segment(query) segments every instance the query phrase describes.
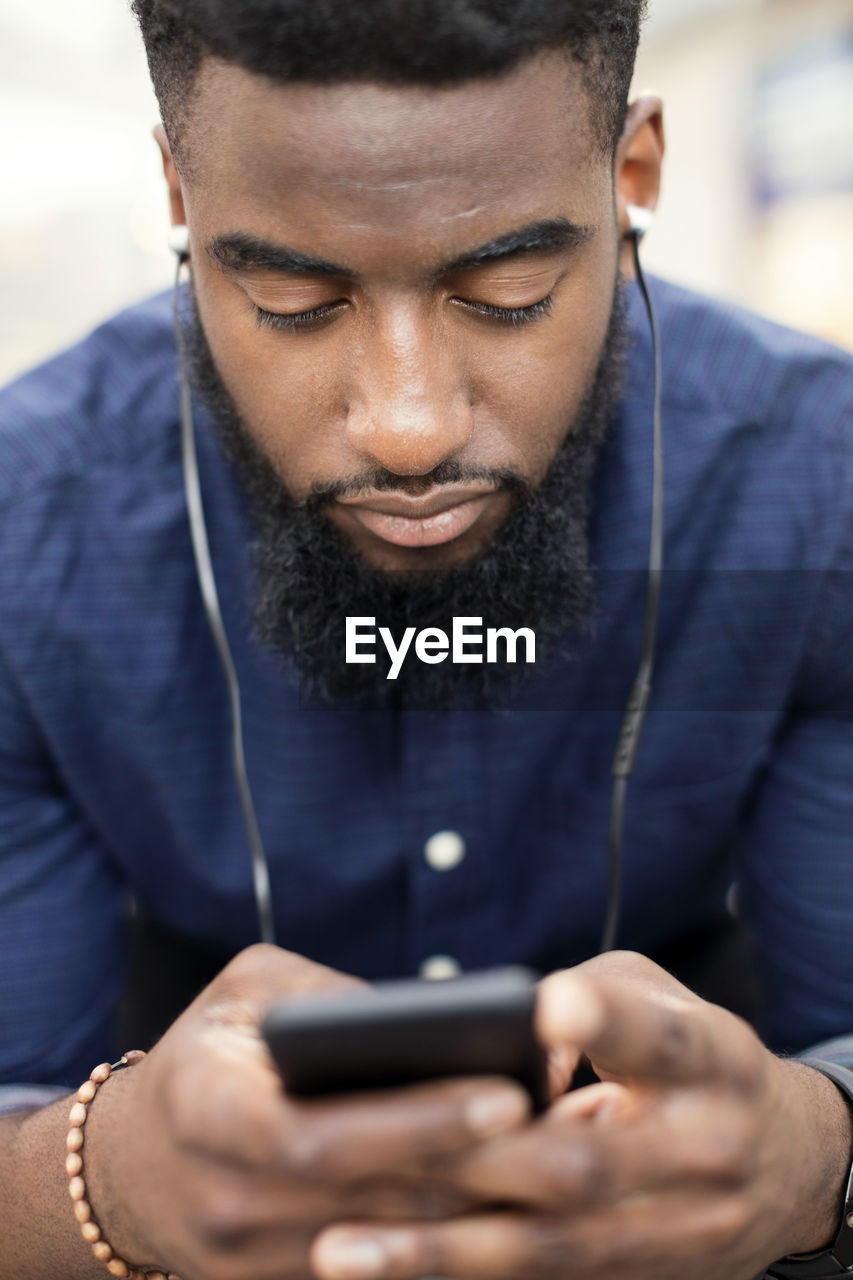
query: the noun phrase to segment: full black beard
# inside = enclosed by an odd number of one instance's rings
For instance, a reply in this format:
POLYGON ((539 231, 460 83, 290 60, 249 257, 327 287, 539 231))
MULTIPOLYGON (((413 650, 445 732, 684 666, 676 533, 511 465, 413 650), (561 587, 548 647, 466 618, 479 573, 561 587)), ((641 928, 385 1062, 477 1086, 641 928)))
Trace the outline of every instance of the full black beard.
MULTIPOLYGON (((427 708, 498 706, 531 669, 525 663, 453 664, 450 656, 438 666, 419 662, 412 646, 396 681, 387 680, 390 661, 377 634, 375 665, 345 663, 345 618, 375 617, 377 627, 388 626, 398 644, 406 627, 439 627, 450 636, 454 616, 482 618, 484 627, 531 628, 536 635, 536 665, 540 667, 586 629, 591 618, 594 596, 586 530, 589 486, 595 459, 621 392, 625 327, 621 289, 617 286, 609 327, 593 382, 542 483, 534 490, 516 474, 465 470, 448 460, 421 481, 439 484, 492 480, 509 489, 515 499, 510 514, 486 550, 470 563, 444 570, 389 572, 371 568, 323 513, 326 502, 349 485, 319 491, 297 504, 241 419, 217 370, 195 305, 183 333, 193 387, 205 404, 247 499, 254 536, 252 550, 257 583, 253 620, 258 640, 287 659, 301 677, 303 693, 330 703, 354 704, 381 697, 401 705, 427 708)), ((401 477, 379 470, 359 478, 374 489, 402 489, 401 477)))

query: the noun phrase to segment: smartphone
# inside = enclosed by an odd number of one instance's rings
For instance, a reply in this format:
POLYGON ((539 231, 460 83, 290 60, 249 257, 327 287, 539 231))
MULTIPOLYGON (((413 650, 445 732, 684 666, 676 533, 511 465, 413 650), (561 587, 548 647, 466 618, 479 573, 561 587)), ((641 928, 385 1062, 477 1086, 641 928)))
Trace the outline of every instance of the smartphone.
POLYGON ((263 1035, 289 1094, 305 1097, 399 1086, 444 1077, 472 1075, 502 1075, 514 1079, 528 1091, 535 1111, 545 1110, 549 1101, 547 1054, 533 1033, 536 975, 521 967, 505 967, 438 981, 420 979, 382 982, 362 991, 289 1001, 272 1007, 263 1022, 263 1035))

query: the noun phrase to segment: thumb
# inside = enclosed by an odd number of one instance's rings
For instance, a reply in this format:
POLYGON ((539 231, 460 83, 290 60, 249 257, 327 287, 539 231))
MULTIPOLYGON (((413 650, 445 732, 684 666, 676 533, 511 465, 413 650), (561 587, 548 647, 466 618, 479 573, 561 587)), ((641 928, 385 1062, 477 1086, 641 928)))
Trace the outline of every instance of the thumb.
POLYGON ((296 953, 271 945, 258 943, 240 952, 200 994, 190 1008, 197 1012, 203 1012, 207 1019, 258 1024, 271 1006, 280 1001, 363 989, 367 984, 357 978, 315 962, 296 953))
POLYGON ((642 1080, 654 1084, 699 1084, 727 1075, 753 1072, 759 1041, 745 1023, 720 1008, 702 1000, 644 956, 628 952, 610 952, 569 970, 552 974, 539 985, 537 1007, 537 1030, 548 1048, 567 1043, 586 1054, 600 1076, 624 1080, 642 1080))
POLYGON ((569 1050, 579 1056, 598 1038, 602 1030, 605 1016, 605 1008, 592 983, 584 979, 576 969, 554 972, 538 984, 535 1018, 536 1032, 550 1053, 569 1050))

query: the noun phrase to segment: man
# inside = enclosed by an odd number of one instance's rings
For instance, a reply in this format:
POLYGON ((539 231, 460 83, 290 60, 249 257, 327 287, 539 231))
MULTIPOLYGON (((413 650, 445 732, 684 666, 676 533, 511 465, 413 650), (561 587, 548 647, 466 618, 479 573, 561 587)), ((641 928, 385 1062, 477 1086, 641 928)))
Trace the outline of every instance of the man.
POLYGON ((651 482, 652 350, 631 268, 628 206, 654 209, 663 145, 659 102, 645 97, 625 111, 642 5, 636 0, 315 4, 284 0, 136 0, 165 128, 159 133, 176 225, 187 225, 191 277, 178 308, 196 402, 201 481, 219 597, 242 691, 249 773, 269 858, 277 939, 287 950, 248 945, 257 937, 251 871, 231 764, 228 696, 198 591, 183 503, 176 349, 167 299, 144 304, 6 392, 0 406, 3 457, 2 880, 4 967, 0 1072, 9 1086, 54 1086, 62 1097, 9 1091, 1 1150, 4 1278, 104 1275, 72 1216, 63 1167, 70 1089, 114 1051, 111 1028, 123 974, 123 904, 128 896, 163 929, 231 961, 139 1064, 107 1081, 88 1108, 84 1184, 116 1275, 126 1260, 190 1278, 418 1276, 750 1280, 780 1257, 828 1250, 839 1231, 852 1142, 844 1079, 774 1055, 741 1020, 692 994, 644 956, 715 924, 735 873, 763 967, 768 1045, 792 1053, 851 1031, 848 853, 853 809, 851 594, 850 358, 655 281, 664 347, 667 564, 652 707, 628 800, 622 943, 633 950, 594 957, 607 895, 606 846, 613 748, 641 646, 651 482), (541 984, 537 1019, 559 1089, 582 1051, 605 1082, 566 1096, 534 1123, 518 1090, 501 1080, 456 1081, 310 1105, 285 1098, 257 1034, 262 1011, 278 998, 390 976, 480 968, 510 960, 555 972, 541 984), (388 664, 345 661, 346 618, 384 625, 399 656, 405 628, 452 632, 454 617, 536 634, 536 664, 472 662, 424 642, 388 682, 388 664))

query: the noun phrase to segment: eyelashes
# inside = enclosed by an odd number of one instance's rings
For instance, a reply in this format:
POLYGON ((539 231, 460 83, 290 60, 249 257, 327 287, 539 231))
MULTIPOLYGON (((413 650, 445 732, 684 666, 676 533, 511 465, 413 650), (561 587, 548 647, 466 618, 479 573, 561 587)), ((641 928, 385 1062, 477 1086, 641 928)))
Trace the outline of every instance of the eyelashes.
POLYGON ((495 319, 504 324, 516 327, 529 323, 551 312, 553 304, 553 294, 549 293, 544 298, 523 307, 507 308, 484 303, 477 303, 460 299, 455 300, 461 305, 478 313, 495 319))
MULTIPOLYGON (((522 307, 504 307, 457 298, 451 299, 459 306, 504 325, 512 327, 519 327, 550 314, 553 304, 553 294, 549 293, 542 299, 522 307)), ((267 311, 252 303, 258 327, 289 331, 317 327, 337 313, 346 303, 336 302, 298 313, 278 313, 267 311)))
POLYGON ((311 327, 319 324, 328 319, 342 307, 341 302, 323 305, 306 311, 295 313, 278 313, 267 311, 252 303, 258 327, 273 328, 279 330, 295 330, 305 327, 311 327))

